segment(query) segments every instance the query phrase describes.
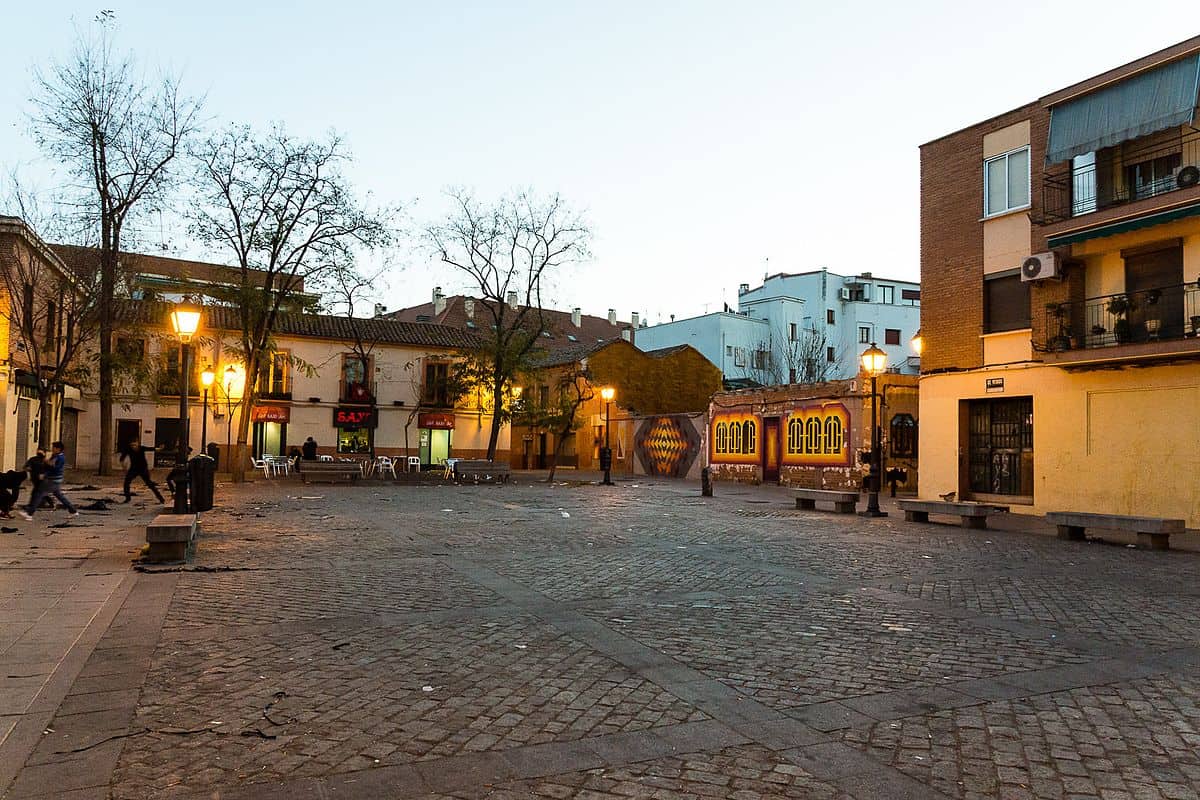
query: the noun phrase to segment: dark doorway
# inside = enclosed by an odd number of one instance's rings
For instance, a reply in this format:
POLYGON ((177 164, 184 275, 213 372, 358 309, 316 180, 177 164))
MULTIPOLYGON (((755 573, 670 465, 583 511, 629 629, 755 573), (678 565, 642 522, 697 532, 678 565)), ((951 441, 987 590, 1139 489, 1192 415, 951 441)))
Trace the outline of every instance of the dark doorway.
POLYGON ((763 482, 778 483, 780 478, 780 457, 781 451, 780 444, 780 418, 776 417, 763 418, 763 482))
POLYGON ((156 449, 155 458, 155 466, 172 465, 176 463, 182 428, 179 418, 175 417, 168 418, 156 418, 154 445, 156 449))
POLYGON ((1132 338, 1137 341, 1182 338, 1185 329, 1182 246, 1178 245, 1125 257, 1125 291, 1135 307, 1129 312, 1129 322, 1132 338))
POLYGON ((990 496, 1033 499, 1033 406, 1031 396, 991 400, 974 400, 969 402, 969 487, 972 497, 986 499, 990 496))
POLYGON ((547 433, 542 432, 538 434, 537 465, 537 469, 548 469, 547 444, 547 433))
POLYGON ((66 459, 66 466, 71 469, 77 466, 76 462, 78 431, 78 410, 64 408, 61 413, 60 430, 60 438, 64 445, 64 452, 66 459))

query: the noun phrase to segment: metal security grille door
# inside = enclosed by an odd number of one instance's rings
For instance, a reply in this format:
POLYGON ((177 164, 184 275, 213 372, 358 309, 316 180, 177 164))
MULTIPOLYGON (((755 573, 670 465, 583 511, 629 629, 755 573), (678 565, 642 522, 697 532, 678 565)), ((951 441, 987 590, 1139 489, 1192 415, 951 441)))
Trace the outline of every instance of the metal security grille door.
POLYGON ((16 456, 16 467, 21 468, 29 458, 29 446, 31 415, 31 404, 30 400, 23 398, 17 401, 17 420, 15 450, 16 456))
POLYGON ((969 409, 969 467, 970 489, 973 494, 1033 497, 1033 406, 1031 397, 998 400, 983 400, 971 401, 969 409))

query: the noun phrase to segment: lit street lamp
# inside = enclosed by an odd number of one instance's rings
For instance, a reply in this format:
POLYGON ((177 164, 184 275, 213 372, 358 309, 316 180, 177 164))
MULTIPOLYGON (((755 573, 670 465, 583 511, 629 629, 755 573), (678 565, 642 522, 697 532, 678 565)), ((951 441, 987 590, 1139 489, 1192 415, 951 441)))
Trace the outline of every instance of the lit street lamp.
POLYGON ((201 381, 203 388, 203 403, 201 451, 207 453, 207 421, 208 413, 207 406, 209 390, 215 379, 215 374, 210 366, 205 368, 201 375, 201 381))
POLYGON ((605 446, 601 453, 601 465, 605 475, 601 485, 610 486, 614 485, 611 480, 612 455, 609 436, 610 432, 609 417, 610 405, 615 395, 615 389, 610 386, 602 388, 600 394, 605 403, 605 446))
POLYGON ((180 436, 176 459, 174 514, 185 514, 188 510, 189 477, 187 471, 188 444, 189 440, 188 407, 188 389, 190 342, 200 326, 201 312, 199 307, 186 302, 176 305, 169 315, 172 329, 180 341, 180 401, 179 416, 180 436))
POLYGON ((919 328, 912 338, 910 342, 913 350, 918 357, 922 356, 923 346, 923 337, 920 329, 919 328))
POLYGON ((878 497, 881 484, 881 453, 878 416, 877 377, 885 371, 887 364, 887 354, 872 342, 870 347, 861 354, 861 363, 864 370, 871 378, 871 453, 870 470, 868 478, 868 505, 865 511, 859 513, 863 516, 872 517, 888 516, 880 510, 878 497))

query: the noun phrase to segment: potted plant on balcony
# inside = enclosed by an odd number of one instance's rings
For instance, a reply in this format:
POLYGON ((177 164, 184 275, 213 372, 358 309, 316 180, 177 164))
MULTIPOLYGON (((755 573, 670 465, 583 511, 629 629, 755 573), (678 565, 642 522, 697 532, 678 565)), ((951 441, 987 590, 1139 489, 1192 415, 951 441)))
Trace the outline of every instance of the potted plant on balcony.
POLYGON ((1061 352, 1071 349, 1072 343, 1069 334, 1069 323, 1066 303, 1046 303, 1047 312, 1056 320, 1057 333, 1050 338, 1049 346, 1052 351, 1061 352))
POLYGON ((1128 343, 1132 337, 1132 333, 1128 315, 1136 309, 1136 305, 1131 298, 1125 295, 1116 295, 1110 299, 1107 305, 1107 312, 1116 318, 1113 327, 1113 335, 1119 343, 1128 343))

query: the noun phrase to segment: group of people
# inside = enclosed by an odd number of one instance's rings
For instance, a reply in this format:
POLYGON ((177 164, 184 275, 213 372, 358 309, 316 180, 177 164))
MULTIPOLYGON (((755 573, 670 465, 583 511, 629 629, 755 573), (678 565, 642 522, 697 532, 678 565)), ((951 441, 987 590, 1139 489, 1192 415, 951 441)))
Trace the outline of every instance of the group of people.
POLYGON ((10 471, 4 475, 3 485, 0 489, 0 518, 12 519, 12 512, 19 498, 20 487, 27 475, 31 482, 31 494, 29 503, 16 511, 23 519, 32 520, 38 508, 54 508, 53 497, 72 516, 78 516, 78 510, 62 491, 66 462, 64 442, 57 441, 52 444, 50 454, 39 448, 36 453, 25 462, 22 471, 10 471))

